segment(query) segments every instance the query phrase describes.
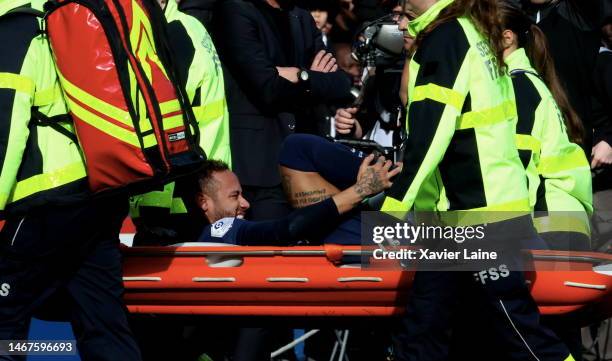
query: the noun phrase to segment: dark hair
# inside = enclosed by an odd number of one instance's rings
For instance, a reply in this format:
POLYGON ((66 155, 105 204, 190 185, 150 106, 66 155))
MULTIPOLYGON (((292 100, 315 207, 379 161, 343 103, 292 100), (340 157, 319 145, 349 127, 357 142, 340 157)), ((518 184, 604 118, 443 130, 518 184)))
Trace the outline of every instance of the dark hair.
POLYGON ((201 170, 197 176, 199 188, 199 192, 205 193, 211 195, 215 192, 216 186, 215 182, 212 179, 213 173, 218 172, 229 171, 229 166, 225 162, 217 160, 211 159, 205 160, 205 162, 201 170))
POLYGON ((518 46, 525 48, 527 55, 535 69, 542 78, 544 82, 550 90, 554 99, 563 115, 569 135, 571 141, 579 144, 583 144, 584 127, 579 117, 571 105, 567 95, 557 75, 553 59, 550 52, 545 34, 539 28, 521 9, 507 1, 503 1, 500 5, 500 19, 506 29, 510 30, 517 35, 518 41, 518 46))
POLYGON ((418 46, 424 37, 438 26, 444 23, 462 16, 468 16, 474 23, 476 27, 489 42, 489 46, 495 56, 499 73, 502 74, 505 70, 505 64, 503 58, 504 49, 503 42, 503 28, 499 19, 498 12, 498 0, 456 0, 440 12, 437 18, 430 24, 417 36, 416 45, 418 46))

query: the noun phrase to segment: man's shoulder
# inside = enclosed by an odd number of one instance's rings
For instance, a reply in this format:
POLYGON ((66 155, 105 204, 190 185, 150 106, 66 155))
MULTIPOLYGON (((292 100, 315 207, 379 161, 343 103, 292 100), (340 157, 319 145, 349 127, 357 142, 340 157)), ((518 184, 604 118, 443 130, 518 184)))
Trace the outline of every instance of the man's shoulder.
POLYGON ((199 240, 200 242, 213 242, 236 243, 235 237, 239 228, 249 221, 233 217, 226 217, 206 226, 199 240))
POLYGON ((238 218, 232 217, 227 217, 217 221, 210 225, 210 232, 212 237, 222 238, 223 237, 234 228, 234 229, 240 227, 244 221, 244 220, 238 218))

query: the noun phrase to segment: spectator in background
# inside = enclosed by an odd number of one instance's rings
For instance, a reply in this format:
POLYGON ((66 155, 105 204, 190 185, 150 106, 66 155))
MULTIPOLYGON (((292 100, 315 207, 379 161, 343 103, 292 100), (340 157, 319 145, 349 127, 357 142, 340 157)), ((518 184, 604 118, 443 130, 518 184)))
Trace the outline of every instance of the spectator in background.
POLYGON ((361 86, 361 68, 359 64, 352 56, 352 49, 351 44, 347 43, 339 43, 334 46, 338 66, 345 72, 351 76, 353 86, 361 86))
POLYGON ((594 139, 594 146, 592 152, 592 168, 609 167, 612 163, 612 17, 607 17, 602 28, 602 45, 597 56, 594 77, 594 81, 596 93, 596 98, 600 107, 595 109, 601 109, 596 115, 594 139))
MULTIPOLYGON (((398 23, 399 30, 404 33, 404 54, 397 56, 391 56, 377 60, 375 74, 363 86, 368 88, 363 91, 368 95, 359 107, 340 108, 336 111, 335 120, 335 126, 337 134, 348 136, 358 139, 365 137, 376 141, 383 146, 390 147, 399 142, 399 127, 404 125, 403 119, 399 122, 401 110, 406 101, 401 99, 400 92, 402 80, 406 84, 408 79, 402 79, 402 71, 404 67, 404 58, 411 50, 415 39, 406 33, 408 20, 412 15, 404 12, 402 6, 398 5, 388 11, 394 13, 393 20, 398 23)), ((342 53, 338 51, 339 64, 342 68, 342 53)), ((358 64, 350 56, 350 47, 348 56, 358 69, 358 64)))
MULTIPOLYGON (((606 176, 605 162, 610 161, 610 121, 609 98, 606 99, 605 81, 605 64, 607 56, 605 49, 603 55, 599 50, 602 42, 600 30, 603 18, 609 13, 610 0, 521 0, 523 5, 546 35, 557 72, 569 98, 570 102, 582 121, 585 129, 582 146, 588 156, 592 156, 591 165, 596 174, 593 185, 594 191, 593 244, 596 248, 598 243, 607 241, 612 232, 610 225, 612 221, 612 196, 607 192, 597 192, 610 187, 612 176, 606 176)), ((608 27, 604 26, 604 38, 608 27)))
POLYGON ((524 7, 547 37, 556 69, 568 95, 572 106, 583 121, 585 130, 583 147, 588 156, 593 145, 593 114, 591 105, 593 94, 593 83, 591 74, 594 69, 600 41, 598 26, 601 14, 602 1, 566 0, 521 0, 524 7))
POLYGON ((595 127, 591 166, 594 170, 593 187, 595 193, 593 199, 596 212, 593 217, 593 244, 596 249, 601 248, 612 239, 612 137, 612 14, 607 12, 602 27, 602 44, 596 59, 596 64, 593 76, 596 93, 594 101, 594 121, 595 127))
POLYGON ((355 7, 352 0, 339 0, 338 2, 337 13, 334 18, 335 26, 333 29, 331 36, 334 42, 338 42, 351 43, 355 34, 356 28, 360 24, 358 19, 354 12, 355 7))
POLYGON ((298 6, 304 9, 309 10, 315 22, 317 29, 321 32, 322 36, 322 40, 324 44, 327 49, 331 49, 330 43, 329 34, 333 26, 329 21, 331 20, 330 14, 332 13, 333 3, 329 1, 325 0, 303 0, 298 2, 298 6))
POLYGON ((289 207, 282 192, 281 181, 277 166, 280 144, 287 135, 297 130, 311 132, 312 126, 307 109, 312 108, 313 104, 341 101, 350 97, 350 81, 344 72, 337 71, 336 59, 325 50, 321 34, 308 12, 294 6, 291 0, 229 0, 220 3, 215 15, 214 36, 222 61, 227 67, 227 89, 230 120, 232 157, 235 171, 242 183, 245 194, 251 201, 251 207, 248 217, 252 220, 262 220, 280 218, 287 214, 289 207))

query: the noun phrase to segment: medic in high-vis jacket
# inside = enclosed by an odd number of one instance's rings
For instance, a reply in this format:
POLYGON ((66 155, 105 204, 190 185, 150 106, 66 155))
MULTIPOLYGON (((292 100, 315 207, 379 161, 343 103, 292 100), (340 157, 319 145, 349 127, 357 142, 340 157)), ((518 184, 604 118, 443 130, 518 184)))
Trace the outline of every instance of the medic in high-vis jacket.
MULTIPOLYGON (((62 304, 68 308, 77 341, 78 350, 83 359, 108 360, 140 360, 140 353, 129 329, 122 298, 121 257, 118 247, 118 236, 122 221, 127 213, 127 196, 118 196, 91 200, 86 181, 85 163, 75 137, 59 83, 49 45, 42 30, 42 19, 20 8, 42 10, 44 1, 40 0, 0 1, 0 134, 0 209, 6 222, 0 232, 0 313, 0 340, 27 340, 30 319, 49 298, 58 292, 69 295, 70 301, 62 304)), ((25 360, 26 356, 0 354, 0 360, 25 360)))
MULTIPOLYGON (((176 1, 169 0, 164 9, 164 14, 168 22, 168 36, 174 52, 174 61, 178 68, 182 84, 186 90, 200 129, 200 145, 209 159, 216 159, 231 165, 231 156, 229 138, 229 119, 224 87, 224 81, 220 62, 212 40, 205 28, 196 18, 179 11, 176 1)), ((187 185, 196 183, 189 177, 185 178, 190 178, 167 184, 162 189, 131 198, 131 215, 137 227, 137 233, 134 241, 136 245, 146 243, 175 243, 181 241, 192 241, 198 237, 205 224, 198 210, 189 207, 196 190, 187 185)))
MULTIPOLYGON (((442 219, 487 222, 487 237, 516 242, 516 248, 540 241, 532 224, 526 177, 515 143, 516 107, 510 78, 504 71, 501 42, 502 26, 491 19, 497 17, 498 5, 496 0, 441 0, 432 2, 405 0, 404 11, 417 17, 408 24, 408 31, 416 40, 416 50, 410 60, 409 71, 407 130, 408 134, 403 169, 383 199, 372 199, 371 206, 381 202, 380 209, 399 217, 410 210, 439 212, 442 219)), ((525 360, 573 360, 568 350, 551 331, 540 325, 538 309, 527 288, 522 272, 512 272, 506 277, 479 283, 469 272, 444 272, 442 267, 441 272, 417 272, 400 331, 395 338, 397 360, 445 360, 448 356, 450 320, 460 293, 469 292, 467 298, 482 306, 478 308, 494 326, 489 330, 502 344, 500 359, 525 360)), ((517 254, 509 269, 521 271, 521 262, 517 254)))
POLYGON ((516 142, 520 157, 528 175, 530 205, 534 212, 534 223, 538 231, 551 248, 565 250, 590 250, 590 216, 593 212, 592 197, 592 181, 590 167, 584 152, 579 145, 570 141, 568 133, 579 142, 582 138, 580 121, 571 106, 556 74, 553 61, 549 54, 545 36, 537 26, 518 8, 508 3, 502 6, 501 18, 505 26, 504 38, 506 42, 505 58, 512 81, 516 100, 518 119, 516 130, 516 142), (538 70, 532 65, 537 64, 538 70))
POLYGON ((82 155, 78 146, 73 140, 50 126, 36 126, 36 121, 31 121, 33 113, 37 112, 56 121, 69 132, 73 131, 56 75, 54 64, 45 39, 37 33, 39 24, 34 16, 27 17, 5 14, 14 8, 30 3, 30 1, 3 1, 0 5, 0 14, 5 18, 2 23, 18 25, 10 30, 8 25, 3 25, 2 41, 3 53, 0 71, 0 140, 1 163, 0 182, 0 210, 6 215, 22 215, 32 208, 50 203, 61 204, 87 195, 86 173, 82 155))

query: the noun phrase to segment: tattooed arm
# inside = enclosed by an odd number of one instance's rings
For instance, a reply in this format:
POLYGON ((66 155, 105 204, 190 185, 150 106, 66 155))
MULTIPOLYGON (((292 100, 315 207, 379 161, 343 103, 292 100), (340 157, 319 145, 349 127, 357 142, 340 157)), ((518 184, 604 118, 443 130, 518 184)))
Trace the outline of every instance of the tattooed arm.
MULTIPOLYGON (((339 215, 351 210, 367 197, 378 193, 391 186, 390 179, 399 173, 401 166, 390 171, 391 163, 380 157, 375 164, 369 165, 375 157, 369 156, 363 160, 358 173, 356 183, 352 186, 339 193, 335 194, 332 198, 296 210, 286 217, 278 220, 257 222, 253 222, 242 220, 231 220, 223 219, 221 224, 232 223, 232 232, 226 232, 223 237, 230 238, 228 242, 237 244, 248 245, 275 244, 284 241, 291 241, 303 239, 317 239, 338 225, 339 215)), ((219 239, 214 239, 209 226, 200 239, 204 241, 219 241, 219 239)))
POLYGON ((346 213, 352 209, 364 199, 369 196, 376 194, 388 188, 392 185, 390 179, 401 172, 401 166, 391 170, 390 169, 392 162, 381 156, 377 160, 375 164, 370 165, 375 156, 371 155, 364 159, 360 167, 357 177, 357 181, 354 185, 335 195, 332 198, 340 214, 346 213))

